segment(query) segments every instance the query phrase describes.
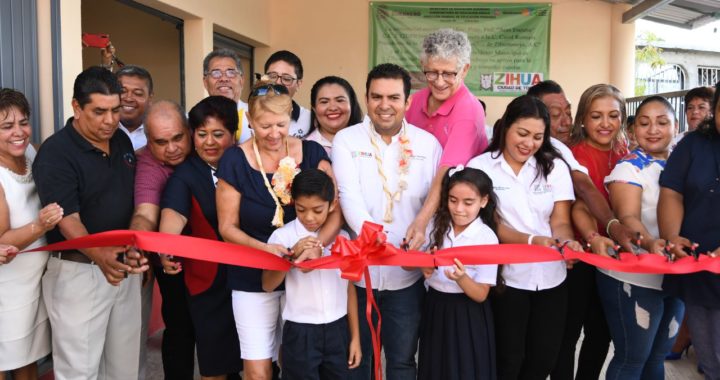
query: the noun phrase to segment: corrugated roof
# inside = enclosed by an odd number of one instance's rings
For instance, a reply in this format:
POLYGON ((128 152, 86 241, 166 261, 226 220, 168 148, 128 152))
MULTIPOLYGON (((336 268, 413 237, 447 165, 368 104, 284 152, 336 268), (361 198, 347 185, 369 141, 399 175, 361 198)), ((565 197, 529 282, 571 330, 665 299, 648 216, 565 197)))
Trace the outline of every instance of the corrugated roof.
POLYGON ((716 0, 604 0, 611 3, 624 3, 633 5, 634 6, 623 14, 623 22, 631 22, 639 19, 643 19, 665 24, 689 29, 693 29, 711 22, 720 19, 720 1, 716 0))

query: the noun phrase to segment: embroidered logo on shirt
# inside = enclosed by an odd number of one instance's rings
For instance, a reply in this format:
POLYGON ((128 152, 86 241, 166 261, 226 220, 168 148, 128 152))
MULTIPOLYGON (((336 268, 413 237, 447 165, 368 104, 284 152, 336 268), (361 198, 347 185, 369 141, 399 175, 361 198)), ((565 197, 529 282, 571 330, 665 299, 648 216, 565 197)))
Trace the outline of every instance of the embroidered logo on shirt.
POLYGON ((414 155, 413 154, 410 158, 413 160, 415 160, 422 161, 426 159, 426 156, 414 155))
POLYGON ((357 157, 364 158, 371 158, 373 157, 372 153, 368 152, 358 151, 353 151, 352 150, 351 155, 354 158, 359 158, 357 157))
POLYGON ((495 186, 492 188, 496 191, 500 191, 507 190, 510 188, 506 186, 495 186))
POLYGON ((542 194, 546 193, 551 192, 551 185, 548 183, 539 183, 534 185, 533 185, 531 190, 533 194, 542 194))

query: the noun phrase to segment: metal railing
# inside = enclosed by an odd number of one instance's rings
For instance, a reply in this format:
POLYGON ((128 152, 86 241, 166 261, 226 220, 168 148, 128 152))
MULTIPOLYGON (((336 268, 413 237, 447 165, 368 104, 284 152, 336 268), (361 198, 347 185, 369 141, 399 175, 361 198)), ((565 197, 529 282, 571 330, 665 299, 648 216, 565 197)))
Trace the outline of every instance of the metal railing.
POLYGON ((676 118, 679 120, 679 126, 680 132, 684 132, 686 129, 686 120, 684 98, 688 90, 680 90, 682 91, 677 91, 647 95, 629 98, 626 98, 626 103, 627 115, 635 115, 635 114, 640 103, 645 99, 652 96, 663 96, 671 103, 675 111, 676 118))

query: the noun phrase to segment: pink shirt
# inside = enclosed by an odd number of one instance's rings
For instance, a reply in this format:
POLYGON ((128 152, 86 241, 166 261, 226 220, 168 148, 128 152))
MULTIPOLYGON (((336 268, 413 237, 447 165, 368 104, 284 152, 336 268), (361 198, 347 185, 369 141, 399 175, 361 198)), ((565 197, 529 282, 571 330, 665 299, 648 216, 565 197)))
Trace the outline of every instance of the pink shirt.
POLYGON ((134 203, 136 207, 143 203, 148 203, 159 206, 161 197, 166 183, 174 168, 166 165, 156 159, 145 146, 136 152, 137 161, 134 192, 134 203))
POLYGON ((470 159, 483 153, 488 144, 484 129, 485 125, 485 116, 482 106, 477 98, 469 91, 465 85, 461 84, 455 94, 444 102, 433 115, 428 114, 427 106, 429 97, 431 93, 429 88, 425 88, 414 94, 410 107, 406 114, 406 118, 408 122, 434 135, 438 140, 443 148, 440 166, 452 167, 460 164, 465 165, 470 159))

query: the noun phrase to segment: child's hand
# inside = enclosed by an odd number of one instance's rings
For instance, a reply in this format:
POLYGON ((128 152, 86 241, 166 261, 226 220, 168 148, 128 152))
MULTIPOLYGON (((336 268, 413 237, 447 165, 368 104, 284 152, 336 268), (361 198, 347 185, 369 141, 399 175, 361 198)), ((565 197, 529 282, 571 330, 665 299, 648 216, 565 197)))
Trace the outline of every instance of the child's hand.
POLYGON ((425 279, 429 279, 433 274, 434 273, 436 268, 432 267, 422 267, 421 270, 425 279))
POLYGON ((163 272, 167 274, 174 275, 179 273, 182 271, 182 267, 181 263, 176 261, 172 260, 172 256, 170 256, 163 254, 159 254, 160 260, 163 267, 163 272))
POLYGON ((295 257, 297 257, 302 254, 305 250, 319 247, 323 246, 321 242, 318 238, 310 236, 301 239, 292 247, 292 251, 295 257))
POLYGON ((457 282, 467 275, 465 269, 464 265, 457 259, 454 259, 453 271, 452 272, 448 269, 445 270, 445 273, 448 278, 452 280, 457 282))
POLYGON ((360 339, 356 338, 351 340, 349 347, 348 366, 349 369, 353 369, 358 367, 360 365, 362 356, 362 352, 361 348, 360 339))

